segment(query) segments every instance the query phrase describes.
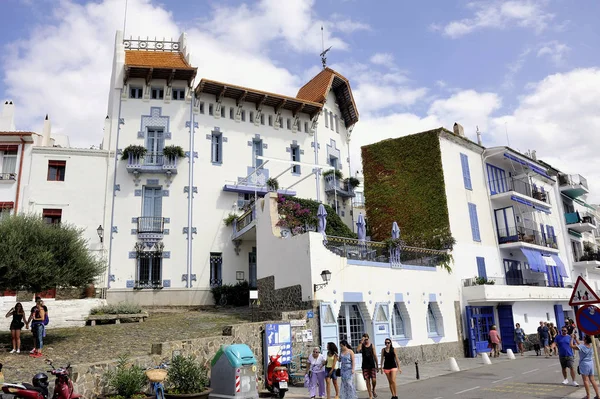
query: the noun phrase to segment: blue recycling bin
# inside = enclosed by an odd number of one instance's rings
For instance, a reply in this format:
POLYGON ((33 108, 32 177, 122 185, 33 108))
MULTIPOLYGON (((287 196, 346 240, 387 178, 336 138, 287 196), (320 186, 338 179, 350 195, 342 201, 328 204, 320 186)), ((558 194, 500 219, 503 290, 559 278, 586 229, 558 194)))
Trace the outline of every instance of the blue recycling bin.
POLYGON ((248 399, 253 399, 258 398, 257 361, 251 349, 246 344, 236 344, 234 345, 222 346, 215 355, 211 363, 211 385, 212 391, 208 397, 212 399, 223 398, 248 399))

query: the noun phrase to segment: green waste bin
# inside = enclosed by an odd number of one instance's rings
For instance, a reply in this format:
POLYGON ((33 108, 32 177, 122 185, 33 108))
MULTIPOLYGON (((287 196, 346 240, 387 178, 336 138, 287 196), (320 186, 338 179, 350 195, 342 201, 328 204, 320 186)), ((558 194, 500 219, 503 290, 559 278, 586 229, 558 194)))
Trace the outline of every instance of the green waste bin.
POLYGON ((258 398, 257 361, 251 349, 246 344, 236 344, 234 345, 222 346, 217 352, 211 362, 211 385, 212 391, 208 398, 222 398, 251 399, 258 398))

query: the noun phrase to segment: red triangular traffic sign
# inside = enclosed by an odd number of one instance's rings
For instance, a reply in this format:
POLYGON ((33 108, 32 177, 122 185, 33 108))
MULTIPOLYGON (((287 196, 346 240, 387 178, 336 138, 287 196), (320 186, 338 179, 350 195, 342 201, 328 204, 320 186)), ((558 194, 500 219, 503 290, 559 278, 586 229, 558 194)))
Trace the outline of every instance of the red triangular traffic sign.
POLYGON ((572 294, 569 303, 570 306, 575 306, 589 304, 595 304, 600 303, 600 297, 596 293, 581 276, 579 276, 574 286, 572 294))

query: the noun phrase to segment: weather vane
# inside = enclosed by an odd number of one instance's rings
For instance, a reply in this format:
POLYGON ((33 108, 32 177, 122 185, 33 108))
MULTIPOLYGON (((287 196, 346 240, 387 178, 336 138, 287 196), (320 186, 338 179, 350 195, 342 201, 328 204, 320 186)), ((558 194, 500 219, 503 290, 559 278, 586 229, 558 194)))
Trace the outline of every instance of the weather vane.
POLYGON ((326 65, 327 61, 326 54, 331 50, 332 46, 328 47, 330 48, 325 49, 324 44, 324 39, 323 26, 321 26, 322 36, 322 46, 323 50, 321 54, 320 55, 323 67, 324 69, 328 66, 326 65))

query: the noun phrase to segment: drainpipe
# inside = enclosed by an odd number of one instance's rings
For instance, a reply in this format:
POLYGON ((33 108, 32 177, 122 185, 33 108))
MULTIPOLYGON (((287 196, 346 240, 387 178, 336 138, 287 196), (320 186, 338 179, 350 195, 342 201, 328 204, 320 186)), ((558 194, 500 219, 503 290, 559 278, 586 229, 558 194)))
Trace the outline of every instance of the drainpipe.
MULTIPOLYGON (((318 143, 317 136, 318 128, 315 128, 315 129, 313 137, 313 142, 315 153, 315 165, 319 165, 318 156, 318 143)), ((320 178, 321 174, 318 170, 316 174, 315 172, 316 182, 316 198, 317 202, 321 202, 320 197, 321 197, 320 192, 320 178)), ((318 127, 318 123, 317 121, 317 125, 318 127)))
MULTIPOLYGON (((188 185, 189 189, 188 194, 188 212, 187 255, 187 262, 186 269, 187 275, 186 288, 191 288, 192 286, 191 277, 193 257, 192 253, 193 249, 192 241, 193 237, 192 231, 193 217, 193 183, 194 181, 193 176, 194 168, 193 170, 194 158, 194 136, 195 132, 194 127, 194 121, 193 108, 195 97, 195 92, 190 103, 190 123, 189 154, 189 168, 188 185)), ((193 90, 191 86, 189 90, 193 90)))
MULTIPOLYGON (((23 161, 25 149, 25 143, 24 139, 20 136, 21 144, 21 154, 19 164, 19 173, 17 177, 17 184, 16 193, 15 204, 14 213, 16 216, 18 209, 19 201, 20 189, 21 181, 23 166, 23 161)), ((30 173, 31 175, 31 170, 30 173)))
MULTIPOLYGON (((111 267, 113 251, 113 232, 115 208, 116 184, 117 175, 118 153, 118 144, 121 127, 121 122, 122 94, 123 90, 122 87, 119 91, 119 106, 117 122, 117 132, 115 144, 114 172, 113 180, 112 197, 111 214, 110 231, 109 229, 110 236, 109 251, 107 273, 107 288, 110 288, 111 284, 111 267)), ((110 152, 110 146, 109 149, 110 152)))

